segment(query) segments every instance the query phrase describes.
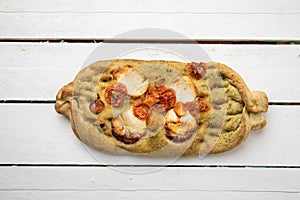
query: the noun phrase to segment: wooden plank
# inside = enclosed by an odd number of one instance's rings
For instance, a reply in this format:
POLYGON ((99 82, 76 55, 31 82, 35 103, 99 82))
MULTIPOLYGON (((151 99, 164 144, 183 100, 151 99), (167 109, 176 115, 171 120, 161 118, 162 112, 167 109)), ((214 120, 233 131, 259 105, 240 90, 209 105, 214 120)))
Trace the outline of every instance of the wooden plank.
POLYGON ((0 191, 0 199, 20 199, 24 200, 41 199, 45 200, 60 199, 67 199, 78 200, 87 199, 91 200, 106 199, 108 200, 113 199, 141 199, 141 197, 146 200, 151 199, 180 199, 184 198, 193 200, 200 199, 218 199, 222 198, 224 200, 238 200, 242 199, 253 200, 262 199, 283 200, 281 199, 298 200, 300 196, 300 193, 292 193, 280 191, 266 192, 255 192, 233 191, 163 191, 159 190, 135 191, 108 190, 100 191, 86 191, 78 189, 79 190, 64 190, 66 191, 58 190, 44 191, 30 190, 14 191, 16 190, 8 191, 0 191))
POLYGON ((300 139, 299 131, 300 126, 297 120, 300 118, 300 106, 271 106, 266 116, 268 124, 264 130, 250 134, 246 142, 233 151, 217 155, 210 155, 206 157, 198 157, 163 159, 155 159, 112 155, 93 150, 85 146, 76 138, 72 132, 69 121, 55 112, 52 104, 0 104, 0 119, 2 120, 0 126, 0 164, 56 164, 103 165, 193 165, 256 166, 300 166, 299 154, 300 150, 298 143, 300 139))
POLYGON ((163 30, 169 30, 180 34, 188 38, 199 40, 300 40, 300 27, 296 25, 300 23, 300 13, 288 13, 284 14, 276 13, 228 13, 224 12, 218 13, 139 13, 141 12, 129 13, 81 12, 56 12, 52 13, 28 12, 2 12, 0 15, 0 38, 3 39, 98 39, 122 39, 126 38, 137 39, 179 39, 174 34, 168 35, 160 32, 163 30), (151 31, 138 32, 134 30, 146 28, 151 31), (128 35, 129 31, 133 31, 136 33, 128 35))
POLYGON ((41 190, 45 191, 58 190, 80 191, 84 190, 89 191, 104 191, 108 190, 121 191, 152 191, 150 190, 161 191, 224 191, 263 192, 300 193, 300 173, 299 169, 295 169, 287 168, 283 169, 267 168, 201 168, 193 167, 155 168, 139 167, 121 168, 115 169, 104 167, 1 167, 0 188, 5 191, 16 190, 41 190))
POLYGON ((261 90, 266 91, 271 102, 299 102, 300 98, 298 77, 300 77, 300 45, 218 45, 170 44, 148 44, 144 43, 140 44, 125 43, 85 44, 72 44, 66 43, 62 44, 52 43, 0 43, 0 99, 7 100, 11 99, 24 100, 54 100, 56 94, 60 87, 73 79, 82 66, 89 63, 90 61, 112 59, 121 57, 125 58, 146 59, 162 59, 184 61, 217 61, 226 64, 238 72, 244 79, 251 90, 261 90))
POLYGON ((116 0, 102 0, 100 3, 96 0, 91 0, 87 3, 83 0, 62 0, 58 3, 54 3, 50 1, 44 2, 43 4, 37 3, 33 0, 17 0, 15 1, 2 1, 0 4, 0 12, 124 12, 128 13, 135 12, 176 12, 199 13, 199 12, 206 13, 223 12, 230 13, 230 12, 247 13, 299 13, 300 5, 297 0, 291 0, 285 1, 277 0, 273 0, 272 3, 258 0, 244 0, 242 5, 238 0, 228 0, 225 2, 217 0, 206 1, 204 0, 189 0, 188 2, 167 0, 162 1, 156 0, 141 2, 137 0, 120 1, 116 0))

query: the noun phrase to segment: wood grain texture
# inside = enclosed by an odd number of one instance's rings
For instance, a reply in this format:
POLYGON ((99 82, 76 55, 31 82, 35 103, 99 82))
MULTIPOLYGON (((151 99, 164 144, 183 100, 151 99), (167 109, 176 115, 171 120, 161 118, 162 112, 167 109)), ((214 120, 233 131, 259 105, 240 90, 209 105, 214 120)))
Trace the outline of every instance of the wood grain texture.
POLYGON ((136 40, 145 39, 179 39, 173 35, 165 36, 161 34, 156 35, 141 33, 128 37, 120 35, 134 30, 147 28, 152 30, 156 29, 169 30, 196 40, 294 40, 300 40, 300 27, 296 25, 300 23, 300 14, 296 13, 289 14, 265 13, 267 14, 219 13, 100 13, 96 12, 71 13, 66 12, 50 13, 26 12, 6 13, 2 12, 0 15, 0 39, 65 39, 69 38, 74 39, 132 39, 136 40))
MULTIPOLYGON (((133 0, 120 2, 115 0, 111 1, 105 0, 100 3, 94 0, 87 2, 80 0, 53 2, 48 2, 41 4, 31 1, 18 0, 17 2, 5 1, 0 3, 0 23, 1 21, 0 37, 4 39, 18 39, 23 38, 32 39, 79 38, 83 39, 90 38, 102 39, 107 38, 121 38, 116 35, 132 30, 144 28, 158 28, 171 30, 182 34, 192 39, 209 40, 299 40, 299 11, 300 5, 298 1, 292 0, 282 2, 278 0, 270 2, 253 1, 247 0, 241 4, 236 0, 232 0, 224 2, 215 0, 209 2, 192 0, 187 2, 166 0, 162 2, 157 0, 140 3, 139 1, 133 0)), ((163 39, 159 37, 139 34, 141 35, 135 35, 133 39, 163 39)), ((166 39, 178 39, 171 36, 166 39)))
POLYGON ((261 90, 267 93, 271 102, 300 102, 299 84, 298 77, 300 77, 300 45, 211 45, 175 44, 136 44, 128 43, 82 44, 70 44, 66 43, 62 44, 52 43, 0 43, 0 51, 2 52, 0 56, 0 99, 5 100, 13 99, 22 100, 54 100, 57 92, 59 88, 71 81, 80 69, 91 61, 113 59, 117 58, 148 59, 159 59, 185 61, 207 61, 211 60, 223 63, 231 67, 241 75, 251 90, 261 90), (204 52, 207 56, 201 54, 204 52), (95 57, 95 52, 98 53, 95 57))
POLYGON ((160 191, 231 191, 256 192, 273 192, 300 193, 300 182, 299 184, 300 172, 298 169, 251 168, 203 168, 191 167, 159 168, 159 169, 143 167, 138 168, 134 167, 126 168, 89 167, 28 167, 1 167, 0 188, 3 190, 31 190, 31 189, 47 191, 52 190, 99 191, 107 190, 124 191, 149 191, 153 190, 160 191))
POLYGON ((17 190, 4 191, 0 191, 0 199, 8 199, 12 200, 17 199, 27 200, 38 199, 48 200, 57 199, 67 199, 78 200, 87 199, 92 200, 105 199, 109 200, 120 199, 141 199, 142 196, 144 200, 159 199, 180 199, 184 198, 193 200, 204 199, 209 199, 238 200, 245 199, 250 200, 265 199, 280 200, 284 199, 295 200, 299 200, 300 194, 296 192, 295 193, 282 191, 264 192, 229 191, 173 191, 151 190, 144 191, 130 190, 126 191, 118 190, 93 190, 89 191, 83 190, 71 190, 67 189, 65 190, 53 190, 47 191, 27 190, 15 191, 17 190))
POLYGON ((102 0, 100 3, 96 0, 89 0, 88 3, 84 0, 62 0, 58 2, 48 1, 42 4, 38 3, 34 0, 16 0, 14 1, 2 1, 1 3, 0 12, 122 12, 126 13, 137 12, 181 12, 192 13, 196 12, 209 13, 218 12, 229 13, 233 12, 236 13, 299 13, 300 5, 297 0, 286 0, 288 1, 274 0, 271 3, 267 1, 253 0, 244 0, 242 4, 237 0, 227 0, 226 2, 217 0, 213 0, 209 1, 201 0, 176 1, 168 0, 160 1, 158 0, 146 1, 142 3, 138 0, 128 0, 124 1, 112 0, 102 0))
POLYGON ((236 149, 230 152, 224 154, 212 155, 205 157, 193 157, 177 159, 156 159, 111 155, 90 149, 85 146, 76 138, 71 129, 69 121, 55 112, 52 104, 0 104, 0 117, 3 121, 0 125, 0 163, 3 164, 72 164, 87 165, 91 164, 100 165, 191 165, 197 165, 252 166, 300 166, 299 157, 300 148, 297 142, 300 140, 298 132, 300 125, 296 122, 300 117, 300 106, 271 106, 266 116, 268 124, 266 128, 261 131, 252 133, 246 142, 236 149))
MULTIPOLYGON (((267 127, 261 131, 252 133, 244 144, 233 151, 218 155, 211 155, 204 158, 194 157, 171 160, 149 159, 109 155, 86 148, 72 133, 69 121, 55 112, 52 104, 28 103, 0 103, 0 199, 158 199, 300 199, 299 169, 300 163, 299 129, 300 107, 288 105, 282 106, 271 106, 266 116, 268 123, 267 127)), ((188 38, 195 40, 261 41, 300 40, 300 4, 298 0, 274 1, 246 0, 211 1, 201 0, 175 1, 104 0, 100 2, 96 0, 70 0, 38 2, 34 0, 0 1, 0 41, 8 39, 13 43, 0 42, 0 100, 54 100, 56 93, 60 87, 73 79, 82 66, 94 59, 111 59, 121 57, 145 59, 159 59, 205 61, 206 57, 198 53, 199 45, 177 44, 109 44, 100 47, 100 54, 92 58, 92 54, 99 44, 78 43, 74 44, 14 42, 26 39, 38 41, 68 39, 77 40, 94 39, 131 40, 152 39, 160 41, 171 39, 175 43, 188 38), (151 31, 120 34, 142 28, 166 29, 182 34, 179 38, 176 34, 152 34, 151 31)), ((267 91, 271 102, 300 102, 300 49, 299 45, 218 45, 201 45, 209 60, 221 62, 228 65, 241 74, 250 89, 267 91)))

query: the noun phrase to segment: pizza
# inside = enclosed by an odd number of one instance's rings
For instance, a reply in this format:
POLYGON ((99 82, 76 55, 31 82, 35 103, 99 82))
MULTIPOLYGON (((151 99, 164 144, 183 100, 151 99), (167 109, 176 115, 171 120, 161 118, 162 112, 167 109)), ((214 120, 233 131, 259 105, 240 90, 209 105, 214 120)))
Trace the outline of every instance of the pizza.
POLYGON ((95 62, 81 70, 72 82, 62 87, 56 97, 55 110, 70 119, 74 133, 82 142, 94 148, 113 154, 135 155, 160 157, 202 155, 212 153, 221 153, 231 150, 243 142, 247 137, 250 131, 261 129, 267 124, 263 115, 268 109, 268 99, 266 93, 259 91, 250 91, 239 74, 224 64, 213 62, 193 62, 187 63, 171 61, 155 60, 145 60, 117 59, 95 62))

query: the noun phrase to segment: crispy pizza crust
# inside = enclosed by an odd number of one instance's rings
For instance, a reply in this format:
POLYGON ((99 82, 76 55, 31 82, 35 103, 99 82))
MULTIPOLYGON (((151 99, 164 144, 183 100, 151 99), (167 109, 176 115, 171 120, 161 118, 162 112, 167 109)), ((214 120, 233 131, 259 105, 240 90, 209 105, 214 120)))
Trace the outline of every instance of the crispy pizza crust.
MULTIPOLYGON (((201 79, 190 77, 187 68, 188 63, 161 60, 153 61, 119 59, 117 60, 98 61, 81 70, 72 82, 62 88, 57 94, 55 108, 57 112, 64 115, 70 119, 74 133, 81 141, 90 146, 103 151, 115 154, 133 155, 157 157, 163 157, 201 155, 211 153, 220 153, 228 151, 234 148, 243 142, 247 137, 251 130, 257 130, 263 128, 266 124, 263 114, 268 108, 268 99, 265 93, 257 91, 251 92, 238 74, 224 64, 214 62, 202 63, 205 67, 205 73, 201 74, 201 79), (134 93, 137 97, 127 98, 122 108, 116 108, 106 102, 104 91, 111 85, 117 82, 113 72, 123 68, 127 71, 129 68, 123 66, 133 66, 138 69, 141 69, 147 77, 150 85, 163 79, 163 83, 169 87, 178 79, 182 80, 186 78, 187 82, 191 81, 195 88, 196 96, 202 98, 208 109, 197 117, 197 128, 189 138, 181 142, 175 142, 167 137, 166 127, 164 125, 166 118, 166 113, 159 114, 154 122, 163 121, 155 130, 151 130, 150 124, 144 136, 134 143, 124 143, 124 141, 118 140, 112 133, 112 120, 122 114, 131 106, 140 102, 139 93, 134 93), (105 107, 101 113, 96 114, 90 111, 90 103, 98 98, 104 102, 105 107)), ((118 71, 115 76, 120 76, 118 71)), ((141 88, 137 91, 141 93, 141 88)))

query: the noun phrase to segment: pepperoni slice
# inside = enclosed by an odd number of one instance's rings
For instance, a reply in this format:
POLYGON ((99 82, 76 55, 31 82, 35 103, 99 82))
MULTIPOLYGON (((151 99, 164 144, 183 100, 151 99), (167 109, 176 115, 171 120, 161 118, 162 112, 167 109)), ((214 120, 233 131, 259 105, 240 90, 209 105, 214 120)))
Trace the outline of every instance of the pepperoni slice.
POLYGON ((167 103, 166 108, 168 110, 174 107, 176 102, 176 95, 174 90, 172 89, 167 89, 162 93, 162 97, 166 100, 167 103))
POLYGON ((159 98, 159 97, 166 89, 166 87, 162 84, 156 84, 151 88, 150 92, 153 97, 158 98, 159 98))
POLYGON ((142 97, 141 99, 142 101, 143 102, 151 107, 159 101, 159 99, 158 99, 151 94, 151 89, 149 89, 142 97))
POLYGON ((154 106, 153 104, 153 109, 157 112, 162 112, 166 111, 167 105, 168 104, 166 99, 162 96, 160 96, 157 100, 157 102, 154 106))
POLYGON ((97 100, 91 101, 89 108, 94 114, 98 114, 102 112, 104 110, 105 106, 103 102, 99 99, 95 99, 97 100))
POLYGON ((206 71, 206 68, 205 63, 199 62, 201 63, 197 63, 193 62, 187 65, 187 70, 190 76, 196 79, 197 80, 201 79, 204 75, 206 71))
POLYGON ((165 89, 160 95, 157 102, 154 106, 154 109, 158 112, 163 112, 168 110, 174 107, 176 102, 176 97, 175 93, 173 89, 165 89))
POLYGON ((118 82, 108 87, 105 91, 104 97, 108 104, 110 104, 115 107, 119 107, 122 106, 124 98, 127 93, 127 89, 126 86, 121 83, 118 82))
POLYGON ((141 120, 145 120, 149 118, 150 108, 147 104, 143 103, 140 103, 136 105, 133 108, 133 112, 136 117, 141 120))
POLYGON ((148 91, 146 92, 142 98, 142 102, 148 105, 158 112, 163 112, 172 108, 173 108, 176 102, 176 95, 174 90, 166 87, 164 85, 160 84, 155 84, 154 86, 150 87, 148 91))

